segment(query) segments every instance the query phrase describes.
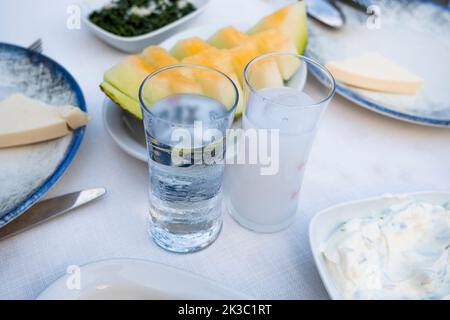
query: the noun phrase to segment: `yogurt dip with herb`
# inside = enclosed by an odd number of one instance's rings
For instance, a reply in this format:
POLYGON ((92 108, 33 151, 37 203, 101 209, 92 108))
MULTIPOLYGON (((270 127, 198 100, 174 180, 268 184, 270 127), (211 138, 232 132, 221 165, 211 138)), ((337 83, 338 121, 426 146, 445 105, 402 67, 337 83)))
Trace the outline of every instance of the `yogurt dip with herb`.
POLYGON ((450 202, 442 206, 408 200, 378 213, 362 218, 354 218, 341 225, 321 248, 328 268, 334 280, 344 299, 450 299, 450 202))
POLYGON ((129 37, 141 35, 161 28, 183 17, 192 12, 196 9, 193 4, 186 0, 116 0, 104 6, 99 10, 92 12, 89 16, 89 20, 103 29, 119 36, 129 37))

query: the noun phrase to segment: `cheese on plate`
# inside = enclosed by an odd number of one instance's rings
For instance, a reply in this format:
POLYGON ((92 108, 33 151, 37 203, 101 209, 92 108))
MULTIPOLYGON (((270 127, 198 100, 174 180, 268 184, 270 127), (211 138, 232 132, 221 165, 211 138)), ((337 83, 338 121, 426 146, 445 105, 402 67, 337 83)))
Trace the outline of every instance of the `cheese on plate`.
POLYGON ((64 136, 76 129, 87 124, 90 120, 89 116, 78 108, 73 106, 60 106, 58 107, 46 104, 40 101, 29 98, 21 94, 14 94, 0 102, 0 148, 18 146, 50 140, 64 136))
POLYGON ((337 81, 353 86, 365 89, 390 93, 409 94, 414 94, 419 91, 423 83, 423 79, 398 65, 381 54, 376 52, 370 52, 358 57, 337 61, 330 61, 325 65, 333 75, 337 81))

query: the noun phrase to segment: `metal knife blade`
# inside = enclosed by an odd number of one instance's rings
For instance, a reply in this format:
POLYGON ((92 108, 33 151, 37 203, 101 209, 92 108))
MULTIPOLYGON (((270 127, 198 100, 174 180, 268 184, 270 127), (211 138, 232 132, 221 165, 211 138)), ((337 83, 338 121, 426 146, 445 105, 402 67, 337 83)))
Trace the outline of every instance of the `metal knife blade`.
POLYGON ((104 195, 107 191, 103 188, 95 188, 71 193, 40 201, 33 206, 25 213, 12 221, 0 229, 0 240, 4 239, 19 233, 63 214, 71 210, 87 203, 104 195))

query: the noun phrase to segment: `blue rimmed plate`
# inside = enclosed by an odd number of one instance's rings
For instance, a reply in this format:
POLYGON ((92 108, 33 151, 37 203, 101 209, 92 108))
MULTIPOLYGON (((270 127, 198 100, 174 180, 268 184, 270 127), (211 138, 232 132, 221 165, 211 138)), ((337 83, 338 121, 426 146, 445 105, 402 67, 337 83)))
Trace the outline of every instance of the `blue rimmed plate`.
MULTIPOLYGON (((0 227, 22 214, 45 194, 63 174, 70 164, 76 153, 84 135, 84 128, 79 128, 69 135, 55 140, 19 147, 0 149, 0 227)), ((15 45, 0 43, 0 101, 13 93, 20 92, 32 98, 40 100, 53 105, 65 105, 69 104, 77 106, 82 110, 86 112, 86 106, 82 92, 78 84, 66 69, 51 59, 45 56, 15 45)))
POLYGON ((426 0, 400 1, 379 0, 375 2, 378 7, 378 20, 374 20, 365 14, 347 6, 341 6, 346 17, 346 24, 342 29, 332 30, 310 21, 309 28, 309 41, 306 54, 316 60, 324 64, 328 61, 348 58, 370 51, 377 51, 422 77, 425 81, 422 90, 416 95, 412 96, 383 93, 360 89, 342 84, 337 82, 336 92, 346 98, 370 110, 401 120, 425 125, 446 127, 450 126, 450 17, 450 10, 426 0))

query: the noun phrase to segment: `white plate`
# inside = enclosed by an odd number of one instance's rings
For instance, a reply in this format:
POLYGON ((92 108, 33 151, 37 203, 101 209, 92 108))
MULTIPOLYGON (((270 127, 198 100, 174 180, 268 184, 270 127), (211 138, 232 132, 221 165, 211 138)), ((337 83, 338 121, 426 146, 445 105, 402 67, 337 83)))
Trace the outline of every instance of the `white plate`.
MULTIPOLYGON (((131 156, 142 161, 147 162, 147 152, 145 143, 137 141, 129 129, 123 123, 122 118, 124 113, 120 107, 108 98, 105 98, 103 105, 103 122, 107 131, 118 146, 124 151, 131 156)), ((199 26, 179 33, 161 43, 160 45, 166 49, 169 51, 178 40, 194 36, 206 39, 213 34, 219 29, 225 25, 215 25, 199 26)), ((139 127, 137 126, 136 130, 143 130, 143 126, 139 127)), ((245 30, 245 28, 241 28, 241 30, 245 30)))
POLYGON ((325 209, 314 216, 309 225, 309 234, 310 244, 314 259, 322 280, 331 298, 336 300, 343 299, 335 284, 333 279, 329 272, 324 258, 320 251, 320 245, 327 241, 334 231, 343 223, 353 218, 367 216, 391 206, 400 202, 407 196, 414 200, 426 202, 438 205, 442 205, 450 201, 450 192, 420 192, 416 193, 404 194, 401 195, 383 196, 356 201, 348 202, 325 209))
POLYGON ((116 300, 121 299, 157 300, 176 299, 207 299, 212 300, 221 299, 250 299, 246 295, 239 293, 207 279, 176 268, 148 261, 135 259, 113 259, 93 263, 82 266, 79 271, 80 277, 80 289, 75 288, 77 281, 70 281, 77 272, 70 275, 66 275, 57 280, 38 296, 37 300, 51 300, 55 299, 70 300, 78 299, 85 300, 112 299, 116 300), (67 282, 72 285, 68 289, 67 282))
POLYGON ((351 101, 372 111, 400 120, 431 126, 450 127, 450 91, 448 85, 450 81, 450 9, 436 4, 428 0, 403 0, 399 1, 379 0, 375 2, 381 11, 379 17, 380 29, 372 29, 373 24, 366 14, 344 5, 342 6, 346 19, 346 24, 342 29, 332 30, 309 20, 309 39, 306 54, 323 64, 331 60, 337 60, 359 55, 369 51, 377 51, 425 79, 423 87, 417 95, 408 95, 392 94, 360 89, 336 82, 336 92, 351 101))
MULTIPOLYGON (((117 145, 130 156, 142 161, 147 162, 147 151, 145 143, 135 137, 126 126, 122 118, 126 116, 125 111, 106 96, 103 103, 103 111, 102 113, 104 126, 109 134, 117 145)), ((135 126, 134 130, 144 130, 142 122, 135 126)), ((132 118, 132 115, 127 116, 132 118)))
POLYGON ((201 14, 206 8, 210 1, 211 0, 190 0, 196 8, 196 10, 176 21, 152 32, 133 37, 122 37, 109 32, 97 26, 89 20, 88 15, 93 11, 99 9, 104 5, 111 2, 111 0, 86 0, 81 3, 82 11, 82 20, 85 26, 96 36, 113 47, 126 52, 135 53, 140 51, 151 44, 156 44, 162 41, 179 30, 201 14))

